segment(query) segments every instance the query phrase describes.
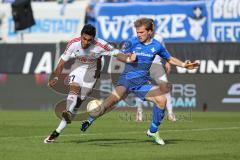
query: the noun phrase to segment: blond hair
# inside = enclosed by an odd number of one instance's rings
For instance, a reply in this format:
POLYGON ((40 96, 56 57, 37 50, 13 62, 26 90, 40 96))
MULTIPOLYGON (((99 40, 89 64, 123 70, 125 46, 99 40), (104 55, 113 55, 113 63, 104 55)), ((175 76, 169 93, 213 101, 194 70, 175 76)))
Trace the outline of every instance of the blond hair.
POLYGON ((139 18, 141 19, 137 19, 134 23, 134 27, 137 28, 143 26, 145 26, 145 28, 147 31, 152 30, 153 32, 153 19, 147 18, 139 18))

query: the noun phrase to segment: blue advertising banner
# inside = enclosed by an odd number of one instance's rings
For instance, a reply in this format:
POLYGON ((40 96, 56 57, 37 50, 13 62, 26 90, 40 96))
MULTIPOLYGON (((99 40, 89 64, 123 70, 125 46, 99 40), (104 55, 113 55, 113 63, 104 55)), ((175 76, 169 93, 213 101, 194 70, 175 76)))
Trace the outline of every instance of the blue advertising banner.
POLYGON ((131 3, 127 4, 119 3, 101 3, 96 6, 96 13, 97 21, 96 23, 98 31, 98 37, 109 41, 120 42, 129 38, 135 35, 135 31, 133 25, 135 20, 140 17, 154 18, 156 27, 156 32, 164 37, 165 41, 172 42, 183 41, 187 42, 198 41, 207 41, 208 33, 208 23, 207 16, 208 18, 207 6, 205 1, 199 1, 197 2, 184 2, 148 3, 131 3))
POLYGON ((211 18, 210 16, 211 22, 211 40, 213 41, 232 42, 240 41, 240 1, 238 0, 214 0, 216 1, 211 1, 211 18))
POLYGON ((21 31, 15 32, 14 27, 15 23, 14 23, 12 15, 11 6, 7 3, 0 4, 0 38, 2 38, 2 41, 8 43, 17 43, 21 42, 28 43, 54 43, 65 40, 69 40, 75 37, 80 35, 81 29, 84 24, 85 10, 88 4, 88 0, 80 0, 82 1, 74 2, 69 4, 64 8, 59 4, 55 2, 47 2, 43 3, 41 2, 32 2, 32 7, 36 24, 31 27, 21 31), (48 9, 51 8, 51 10, 48 9))

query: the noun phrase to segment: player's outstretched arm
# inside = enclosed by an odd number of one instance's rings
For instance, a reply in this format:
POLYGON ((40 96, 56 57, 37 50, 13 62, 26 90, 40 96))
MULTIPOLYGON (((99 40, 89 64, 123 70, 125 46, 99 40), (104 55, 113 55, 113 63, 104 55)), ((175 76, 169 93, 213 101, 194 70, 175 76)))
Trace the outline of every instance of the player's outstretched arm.
POLYGON ((51 87, 53 87, 57 82, 59 78, 60 73, 61 74, 64 67, 65 61, 62 59, 61 58, 55 70, 49 80, 48 85, 51 87))
POLYGON ((122 53, 119 49, 114 49, 110 51, 105 52, 107 51, 101 52, 101 55, 105 55, 106 57, 106 55, 110 56, 114 56, 117 57, 118 60, 126 63, 131 63, 135 61, 136 59, 136 54, 130 53, 131 54, 126 54, 122 53))
POLYGON ((127 63, 131 63, 135 61, 136 59, 136 54, 126 54, 120 53, 116 55, 117 59, 120 61, 127 63))
POLYGON ((170 64, 185 68, 190 69, 197 69, 199 67, 200 63, 196 61, 194 62, 189 61, 189 60, 184 62, 180 60, 175 57, 170 57, 168 60, 168 61, 170 64))

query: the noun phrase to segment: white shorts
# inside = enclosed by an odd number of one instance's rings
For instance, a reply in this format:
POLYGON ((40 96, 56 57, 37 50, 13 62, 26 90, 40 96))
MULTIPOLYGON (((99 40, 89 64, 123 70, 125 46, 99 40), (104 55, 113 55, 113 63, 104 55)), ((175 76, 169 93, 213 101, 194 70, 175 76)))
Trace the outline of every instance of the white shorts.
POLYGON ((152 63, 150 70, 150 74, 151 78, 155 81, 156 84, 159 84, 163 82, 164 80, 164 82, 168 82, 167 75, 163 66, 163 64, 157 63, 152 63))
POLYGON ((75 69, 69 74, 69 84, 74 83, 72 82, 77 83, 80 87, 80 92, 79 94, 81 99, 83 100, 91 93, 92 89, 94 86, 96 82, 96 78, 94 78, 96 68, 89 68, 79 67, 75 69))

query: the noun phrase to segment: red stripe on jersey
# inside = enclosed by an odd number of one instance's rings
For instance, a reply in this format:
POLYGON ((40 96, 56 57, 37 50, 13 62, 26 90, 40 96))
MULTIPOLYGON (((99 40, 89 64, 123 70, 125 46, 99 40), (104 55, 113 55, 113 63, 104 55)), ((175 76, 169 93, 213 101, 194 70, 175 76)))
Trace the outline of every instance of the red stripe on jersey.
POLYGON ((95 39, 94 39, 93 43, 96 45, 97 45, 103 48, 104 50, 109 51, 110 51, 110 49, 108 45, 109 44, 105 44, 105 45, 95 39))
POLYGON ((81 37, 77 37, 79 38, 75 38, 69 41, 66 47, 65 52, 70 46, 70 45, 76 42, 79 42, 81 39, 81 37))

